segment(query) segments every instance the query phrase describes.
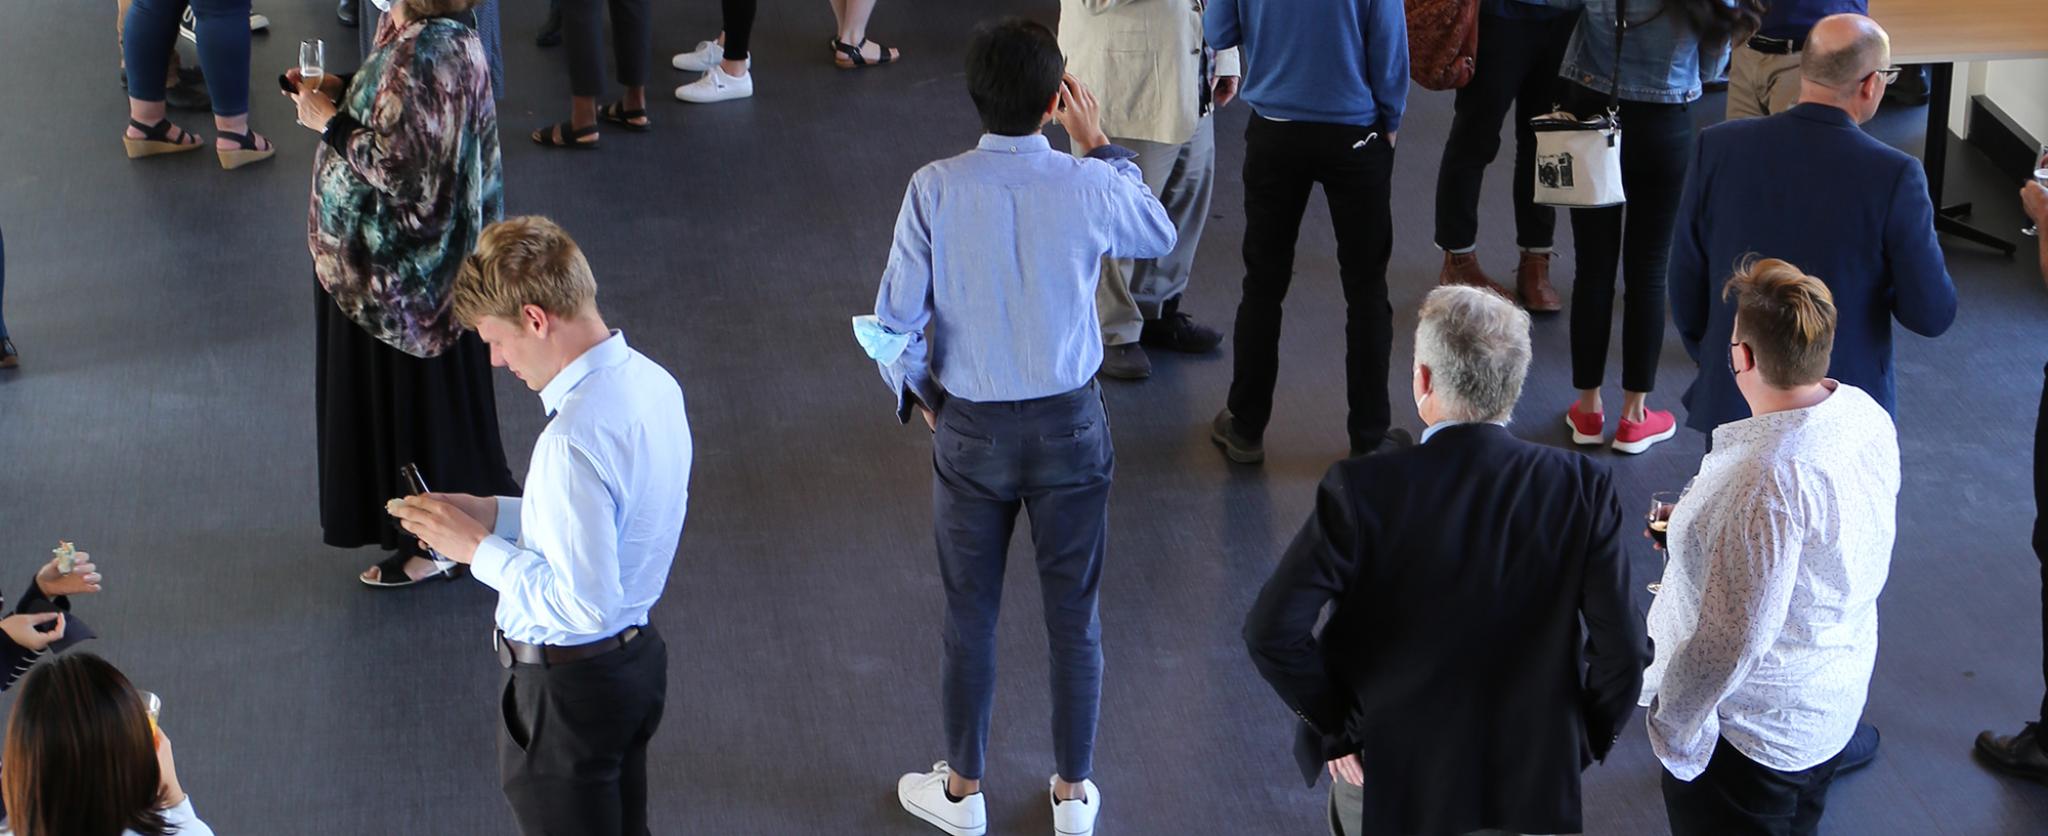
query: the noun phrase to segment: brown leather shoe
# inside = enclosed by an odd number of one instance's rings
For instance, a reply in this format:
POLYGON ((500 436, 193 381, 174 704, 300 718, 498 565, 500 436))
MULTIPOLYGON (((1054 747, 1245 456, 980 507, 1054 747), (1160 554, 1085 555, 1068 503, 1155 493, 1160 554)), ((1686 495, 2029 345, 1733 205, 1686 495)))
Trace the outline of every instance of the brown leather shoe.
POLYGON ((1517 286, 1521 302, 1526 309, 1532 312, 1558 312, 1562 307, 1561 300, 1549 279, 1549 266, 1554 253, 1536 253, 1522 251, 1516 273, 1517 286))
POLYGON ((1463 285, 1490 290, 1507 298, 1514 298, 1505 289, 1486 275, 1478 263, 1476 253, 1453 253, 1446 251, 1444 263, 1439 279, 1440 286, 1463 285))

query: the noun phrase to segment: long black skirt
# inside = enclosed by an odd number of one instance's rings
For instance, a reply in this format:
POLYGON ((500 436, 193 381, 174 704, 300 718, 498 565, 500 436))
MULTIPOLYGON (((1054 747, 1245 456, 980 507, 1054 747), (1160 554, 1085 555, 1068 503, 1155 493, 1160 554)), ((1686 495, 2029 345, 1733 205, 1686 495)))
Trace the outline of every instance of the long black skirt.
POLYGON ((325 544, 348 549, 372 545, 412 555, 422 554, 415 540, 397 527, 383 508, 387 500, 409 493, 399 472, 404 464, 415 463, 432 491, 490 496, 519 495, 504 453, 498 425, 488 348, 473 332, 465 333, 453 347, 433 359, 418 359, 382 343, 345 316, 316 281, 316 403, 321 522, 325 544))

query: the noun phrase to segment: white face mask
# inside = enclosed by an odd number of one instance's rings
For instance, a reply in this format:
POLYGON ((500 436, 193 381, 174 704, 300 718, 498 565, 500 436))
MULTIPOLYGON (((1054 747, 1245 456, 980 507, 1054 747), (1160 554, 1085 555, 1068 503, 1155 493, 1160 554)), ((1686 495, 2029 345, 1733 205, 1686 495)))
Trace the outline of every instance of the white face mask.
POLYGON ((393 0, 371 0, 371 2, 381 13, 389 13, 393 4, 393 0))

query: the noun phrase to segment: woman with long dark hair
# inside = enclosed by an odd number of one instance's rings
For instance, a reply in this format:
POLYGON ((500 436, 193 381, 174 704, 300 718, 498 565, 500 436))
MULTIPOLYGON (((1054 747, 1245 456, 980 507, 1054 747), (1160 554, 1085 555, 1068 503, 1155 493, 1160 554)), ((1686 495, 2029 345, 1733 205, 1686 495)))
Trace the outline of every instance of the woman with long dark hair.
POLYGON ((1547 5, 1584 9, 1558 74, 1569 83, 1565 109, 1585 117, 1604 110, 1617 93, 1621 141, 1621 180, 1628 199, 1625 206, 1572 210, 1577 271, 1572 290, 1570 319, 1573 386, 1579 393, 1565 415, 1575 443, 1589 446, 1605 443, 1605 417, 1601 393, 1611 336, 1617 272, 1626 285, 1622 316, 1622 411, 1612 443, 1615 451, 1636 454, 1675 435, 1676 423, 1672 413, 1648 408, 1666 323, 1665 279, 1671 236, 1695 134, 1690 104, 1702 96, 1704 81, 1726 62, 1732 37, 1747 38, 1758 26, 1763 6, 1759 0, 1549 0, 1547 5), (1618 66, 1616 38, 1621 38, 1618 66))
POLYGON ((210 836, 213 830, 197 817, 178 779, 170 740, 157 729, 142 696, 118 669, 91 653, 76 652, 58 656, 34 668, 23 681, 7 726, 0 775, 0 792, 9 816, 0 836, 210 836))

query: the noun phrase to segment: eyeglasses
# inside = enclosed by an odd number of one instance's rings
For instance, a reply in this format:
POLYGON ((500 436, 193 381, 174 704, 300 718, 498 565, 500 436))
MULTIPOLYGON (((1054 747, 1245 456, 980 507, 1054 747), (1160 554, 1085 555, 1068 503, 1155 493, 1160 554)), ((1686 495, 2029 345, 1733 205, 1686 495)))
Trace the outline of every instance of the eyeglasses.
POLYGON ((1884 84, 1888 86, 1896 83, 1904 68, 1897 66, 1892 66, 1873 71, 1870 75, 1875 75, 1879 77, 1883 80, 1884 84))
POLYGON ((1739 347, 1744 349, 1749 355, 1750 368, 1754 368, 1754 362, 1753 349, 1749 349, 1744 341, 1731 341, 1729 345, 1731 350, 1728 357, 1728 368, 1732 375, 1738 376, 1749 369, 1738 368, 1734 356, 1734 349, 1739 347))

